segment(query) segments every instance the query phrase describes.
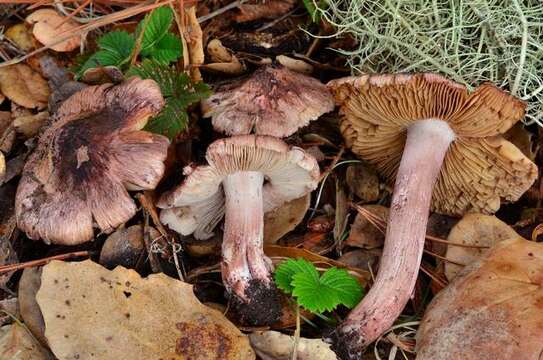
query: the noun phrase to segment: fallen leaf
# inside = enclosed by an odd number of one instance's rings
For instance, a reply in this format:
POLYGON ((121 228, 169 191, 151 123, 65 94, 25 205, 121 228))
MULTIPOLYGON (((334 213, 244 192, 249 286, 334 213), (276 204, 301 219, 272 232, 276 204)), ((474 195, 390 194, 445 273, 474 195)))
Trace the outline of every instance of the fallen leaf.
POLYGON ((46 349, 41 346, 24 327, 16 323, 4 326, 0 328, 0 359, 13 360, 42 360, 53 359, 46 349))
POLYGON ((13 317, 20 318, 18 303, 18 297, 11 297, 0 300, 0 322, 1 326, 9 324, 13 322, 13 317))
POLYGON ((264 216, 264 244, 274 244, 286 234, 294 229, 303 219, 310 205, 311 194, 310 193, 300 198, 288 202, 273 211, 267 212, 264 216))
MULTIPOLYGON (((135 268, 139 260, 144 254, 145 249, 143 225, 139 224, 140 225, 134 225, 127 228, 119 229, 107 237, 101 250, 99 259, 99 263, 105 267, 111 269, 118 265, 128 268, 135 268)), ((160 234, 152 227, 152 238, 160 237, 160 234)))
MULTIPOLYGON (((264 360, 289 360, 293 351, 294 337, 275 331, 258 331, 249 335, 251 344, 259 357, 264 360)), ((297 359, 302 360, 333 360, 337 359, 335 353, 330 349, 330 345, 319 339, 300 338, 298 343, 297 354, 297 359)))
POLYGON ((0 68, 0 89, 5 96, 17 104, 27 108, 36 108, 40 109, 44 108, 47 104, 49 93, 49 89, 46 81, 42 78, 40 74, 34 71, 27 64, 16 64, 0 68))
POLYGON ((30 138, 36 135, 41 127, 44 125, 49 117, 49 113, 47 111, 43 111, 36 114, 22 116, 18 117, 13 120, 13 126, 17 132, 23 134, 26 138, 30 138))
POLYGON ((341 256, 338 260, 346 265, 364 270, 369 271, 372 266, 378 262, 381 255, 381 249, 372 249, 368 250, 364 249, 357 249, 346 253, 341 256))
POLYGON ((283 55, 278 55, 280 56, 276 56, 276 61, 278 62, 282 65, 290 69, 291 70, 306 74, 311 74, 314 70, 313 66, 309 64, 302 60, 296 59, 283 55))
POLYGON ((44 318, 46 327, 45 335, 52 351, 60 359, 88 358, 103 359, 255 359, 254 354, 246 337, 219 312, 200 303, 193 294, 192 286, 162 274, 155 274, 143 279, 134 271, 119 267, 110 271, 87 259, 82 262, 69 262, 53 261, 43 268, 41 286, 36 297, 44 318))
POLYGON ((26 326, 40 343, 46 345, 47 341, 44 334, 45 332, 45 327, 44 320, 36 299, 36 294, 40 287, 41 281, 42 267, 25 268, 19 282, 18 289, 18 299, 21 316, 26 326))
POLYGON ((12 26, 7 29, 4 35, 16 45, 20 49, 26 52, 31 51, 34 47, 34 42, 31 33, 29 29, 24 23, 20 23, 12 26))
POLYGON ((417 333, 417 360, 453 360, 489 360, 502 359, 531 360, 540 359, 543 347, 543 245, 517 237, 497 243, 480 261, 469 266, 446 288, 435 297, 427 309, 417 333))
MULTIPOLYGON (((381 231, 370 222, 362 214, 358 213, 355 218, 350 231, 349 236, 343 244, 344 246, 359 247, 357 248, 371 249, 379 247, 383 245, 385 236, 383 232, 381 231)), ((377 216, 387 222, 389 209, 380 205, 366 205, 362 207, 377 216)))
POLYGON ((254 21, 262 18, 275 19, 286 13, 292 9, 296 3, 296 0, 273 0, 265 2, 257 2, 253 4, 244 4, 238 7, 239 13, 233 18, 237 22, 245 22, 254 21))
POLYGON ((204 63, 205 56, 203 46, 203 33, 197 18, 196 11, 196 7, 193 6, 185 10, 185 19, 187 26, 185 33, 183 34, 188 47, 191 69, 191 77, 194 82, 202 81, 202 77, 198 67, 204 63))
MULTIPOLYGON (((503 240, 519 237, 512 227, 511 227, 494 216, 475 213, 469 213, 464 216, 452 229, 448 237, 448 241, 470 245, 491 247, 503 240)), ((448 245, 446 255, 447 259, 461 264, 468 265, 475 261, 485 254, 488 249, 463 247, 448 245)), ((448 262, 445 265, 445 275, 449 281, 453 279, 463 267, 461 266, 448 262)))
MULTIPOLYGON (((34 25, 32 33, 37 40, 42 44, 46 46, 53 44, 61 38, 74 31, 79 27, 78 23, 72 19, 66 20, 66 18, 52 9, 39 9, 31 14, 26 18, 26 22, 34 25)), ((53 50, 59 52, 69 52, 79 47, 82 39, 80 35, 74 35, 66 40, 54 45, 50 47, 53 50)))
POLYGON ((364 203, 373 202, 378 200, 380 195, 379 180, 376 172, 373 168, 366 164, 357 164, 351 165, 347 168, 346 175, 346 181, 352 193, 353 193, 364 203))

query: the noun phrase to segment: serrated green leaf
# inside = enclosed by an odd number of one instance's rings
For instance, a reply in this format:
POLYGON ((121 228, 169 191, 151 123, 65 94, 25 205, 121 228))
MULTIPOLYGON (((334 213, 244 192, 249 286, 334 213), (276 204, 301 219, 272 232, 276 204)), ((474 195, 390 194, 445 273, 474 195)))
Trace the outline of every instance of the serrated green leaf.
POLYGON ((188 122, 188 115, 186 111, 186 106, 180 101, 174 98, 168 98, 165 105, 160 113, 149 121, 146 127, 149 131, 167 136, 171 140, 180 133, 186 129, 188 122))
POLYGON ((163 6, 156 9, 139 23, 136 32, 136 37, 138 37, 145 24, 145 30, 142 39, 140 53, 141 51, 142 56, 149 56, 149 51, 156 46, 156 45, 167 33, 173 21, 173 13, 171 8, 163 6))
POLYGON ((294 274, 302 273, 306 274, 310 278, 316 278, 318 281, 319 275, 314 265, 310 262, 302 258, 297 259, 289 259, 278 266, 275 271, 275 282, 278 288, 282 290, 286 293, 292 293, 293 289, 292 282, 294 274))
POLYGON ((326 311, 332 311, 340 304, 344 305, 351 308, 357 305, 362 296, 362 289, 357 280, 345 270, 334 267, 329 269, 320 276, 314 265, 310 262, 301 258, 299 259, 290 259, 282 263, 277 267, 274 277, 277 287, 287 293, 291 293, 296 299, 299 305, 312 312, 317 313, 322 313, 326 311))
POLYGON ((135 40, 132 35, 124 31, 113 31, 102 36, 98 41, 98 45, 101 50, 105 50, 116 53, 122 57, 129 58, 131 54, 135 44, 135 40))
POLYGON ((212 93, 207 85, 202 83, 192 84, 188 75, 184 73, 178 73, 175 68, 154 60, 149 59, 145 59, 142 63, 129 69, 126 76, 131 76, 135 75, 145 79, 152 79, 158 84, 165 99, 166 103, 162 111, 155 117, 149 121, 147 129, 153 132, 162 134, 172 139, 187 128, 188 121, 187 108, 192 104, 208 97, 212 93))
POLYGON ((332 267, 322 274, 320 280, 321 284, 333 289, 337 294, 339 303, 349 308, 353 308, 360 302, 363 293, 360 285, 357 280, 344 269, 339 269, 335 267, 332 267))
POLYGON ((292 284, 293 288, 292 294, 296 298, 299 305, 312 312, 317 313, 321 313, 333 310, 339 303, 339 299, 338 295, 334 289, 326 285, 321 283, 318 277, 316 279, 304 273, 298 273, 293 276, 292 284))
POLYGON ((171 33, 167 33, 155 46, 150 53, 150 57, 155 60, 164 64, 168 64, 180 58, 182 54, 182 50, 181 41, 178 37, 171 33))

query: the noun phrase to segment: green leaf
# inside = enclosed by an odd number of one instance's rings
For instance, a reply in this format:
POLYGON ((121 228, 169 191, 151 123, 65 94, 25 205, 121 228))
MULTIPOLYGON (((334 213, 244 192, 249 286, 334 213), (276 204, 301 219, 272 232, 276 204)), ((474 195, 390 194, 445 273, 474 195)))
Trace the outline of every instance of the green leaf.
POLYGON ((309 277, 315 277, 318 279, 319 275, 316 269, 312 263, 302 258, 297 259, 289 259, 278 266, 275 271, 275 282, 278 288, 282 290, 286 293, 292 293, 293 289, 292 282, 294 275, 300 273, 305 273, 309 277))
POLYGON ((334 310, 337 306, 341 304, 351 308, 357 305, 362 296, 362 289, 357 280, 345 270, 334 267, 329 269, 320 276, 314 265, 310 262, 301 258, 296 260, 290 259, 280 264, 276 269, 274 278, 277 287, 287 293, 291 293, 296 298, 299 305, 314 313, 321 313, 334 310))
POLYGON ((150 57, 162 63, 167 64, 176 60, 180 58, 182 54, 182 50, 181 41, 178 37, 171 33, 167 33, 155 46, 150 53, 150 57))
POLYGON ((202 83, 192 84, 190 79, 186 73, 178 73, 175 68, 154 60, 149 59, 145 59, 142 63, 129 69, 126 76, 131 76, 135 75, 145 79, 153 79, 159 86, 166 103, 161 112, 155 117, 149 121, 147 129, 156 133, 160 133, 172 139, 180 133, 185 130, 188 123, 188 118, 187 109, 190 105, 208 97, 212 93, 207 85, 202 83))
POLYGON ((333 267, 323 273, 320 279, 321 284, 325 285, 330 288, 334 289, 338 296, 339 303, 349 308, 355 307, 361 300, 363 293, 362 289, 358 281, 344 269, 340 269, 333 267))
POLYGON ((187 108, 183 102, 175 98, 168 98, 164 107, 160 113, 149 121, 146 127, 149 131, 167 136, 170 140, 176 137, 180 133, 186 129, 188 122, 188 115, 186 111, 187 108))
POLYGON ((128 33, 124 31, 113 31, 102 36, 98 41, 98 45, 100 49, 109 51, 115 53, 124 58, 129 58, 133 50, 135 44, 135 40, 133 36, 128 33))
POLYGON ((138 25, 136 32, 136 37, 138 37, 145 24, 145 29, 142 40, 141 47, 141 52, 142 56, 149 56, 149 52, 167 33, 173 21, 173 11, 168 7, 161 7, 156 9, 150 14, 145 17, 138 25))

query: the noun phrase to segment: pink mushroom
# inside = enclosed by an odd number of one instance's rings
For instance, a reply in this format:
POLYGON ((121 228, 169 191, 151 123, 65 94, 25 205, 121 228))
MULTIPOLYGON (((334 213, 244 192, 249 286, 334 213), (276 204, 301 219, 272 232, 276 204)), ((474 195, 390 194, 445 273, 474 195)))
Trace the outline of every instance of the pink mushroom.
POLYGON ((280 139, 268 136, 242 135, 216 141, 209 146, 206 155, 209 165, 186 169, 187 178, 176 188, 162 196, 158 203, 159 207, 165 209, 161 211, 161 219, 171 228, 183 234, 189 234, 198 230, 200 236, 209 237, 213 228, 224 214, 225 218, 222 251, 222 278, 234 309, 242 321, 251 325, 266 325, 277 321, 281 314, 281 308, 277 291, 271 276, 272 264, 263 251, 263 217, 265 212, 277 208, 285 202, 299 198, 316 188, 319 178, 319 168, 315 159, 299 148, 291 148, 280 139))
POLYGON ((347 144, 355 154, 374 165, 385 178, 395 183, 384 247, 377 277, 369 293, 332 335, 333 348, 342 359, 361 359, 364 347, 375 340, 392 325, 408 301, 414 288, 422 255, 429 210, 451 215, 459 215, 469 211, 492 213, 499 208, 501 199, 515 201, 531 186, 537 176, 537 167, 513 145, 502 138, 502 134, 524 116, 525 103, 489 84, 484 84, 470 94, 464 87, 435 74, 355 76, 329 82, 342 116, 340 127, 347 144))

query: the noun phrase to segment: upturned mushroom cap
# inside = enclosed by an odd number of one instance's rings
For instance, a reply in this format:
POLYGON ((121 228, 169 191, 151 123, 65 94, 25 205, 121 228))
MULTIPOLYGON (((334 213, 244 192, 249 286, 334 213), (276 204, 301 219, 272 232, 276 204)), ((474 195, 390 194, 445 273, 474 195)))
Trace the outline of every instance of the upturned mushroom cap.
POLYGON ((281 140, 270 136, 245 135, 217 140, 208 147, 206 158, 209 164, 195 168, 185 167, 187 178, 177 187, 161 196, 157 204, 159 208, 166 209, 161 211, 161 219, 172 229, 182 234, 187 235, 194 232, 194 236, 199 239, 210 238, 213 229, 224 215, 224 198, 221 183, 225 176, 240 171, 261 171, 267 180, 263 187, 264 212, 268 212, 291 200, 299 198, 316 188, 319 178, 319 168, 316 160, 297 147, 291 148, 281 140))
POLYGON ((109 232, 132 217, 136 211, 136 206, 126 190, 153 189, 162 177, 168 144, 167 138, 141 130, 145 125, 149 117, 159 112, 163 105, 163 99, 158 86, 154 81, 134 78, 116 87, 109 84, 86 88, 67 99, 52 118, 49 126, 40 137, 37 147, 25 165, 16 195, 16 214, 18 226, 32 239, 42 238, 46 242, 71 245, 84 242, 93 238, 93 219, 102 231, 109 232))
POLYGON ((219 90, 209 98, 202 102, 203 117, 212 117, 213 128, 218 131, 231 135, 239 135, 250 134, 253 129, 256 134, 283 137, 289 136, 321 115, 332 110, 334 106, 333 98, 325 85, 313 78, 290 70, 279 65, 268 65, 260 68, 248 79, 241 83, 231 85, 219 90))
POLYGON ((449 148, 433 192, 432 207, 434 211, 450 215, 460 215, 468 211, 492 213, 498 209, 502 198, 508 201, 515 201, 527 190, 537 177, 537 167, 511 143, 505 140, 501 135, 524 116, 525 103, 488 83, 481 85, 471 93, 463 86, 435 74, 399 74, 395 75, 367 75, 331 81, 328 85, 333 92, 342 117, 340 127, 346 142, 353 152, 374 165, 390 183, 394 183, 406 139, 407 127, 415 121, 425 119, 439 119, 447 122, 457 136, 449 148))

